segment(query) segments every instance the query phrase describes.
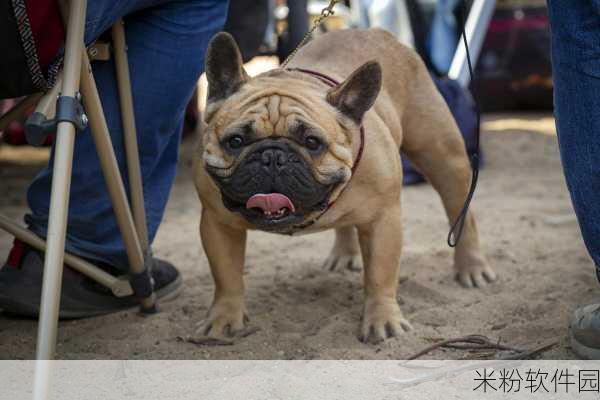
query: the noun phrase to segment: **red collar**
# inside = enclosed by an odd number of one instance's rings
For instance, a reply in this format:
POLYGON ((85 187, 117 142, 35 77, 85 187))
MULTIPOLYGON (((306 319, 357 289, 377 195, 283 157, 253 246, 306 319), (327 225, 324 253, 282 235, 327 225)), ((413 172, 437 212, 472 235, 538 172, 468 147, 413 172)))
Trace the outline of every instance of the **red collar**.
MULTIPOLYGON (((288 71, 297 71, 311 75, 317 78, 324 83, 331 87, 339 86, 339 82, 335 79, 329 76, 317 71, 301 68, 289 68, 288 71)), ((365 142, 365 134, 363 125, 361 123, 360 130, 360 144, 356 158, 356 159, 351 169, 351 179, 355 172, 362 158, 365 142)), ((315 223, 320 218, 333 206, 335 202, 343 193, 349 183, 349 180, 346 185, 335 200, 329 203, 325 209, 314 219, 306 222, 299 227, 301 229, 305 228, 315 223)))

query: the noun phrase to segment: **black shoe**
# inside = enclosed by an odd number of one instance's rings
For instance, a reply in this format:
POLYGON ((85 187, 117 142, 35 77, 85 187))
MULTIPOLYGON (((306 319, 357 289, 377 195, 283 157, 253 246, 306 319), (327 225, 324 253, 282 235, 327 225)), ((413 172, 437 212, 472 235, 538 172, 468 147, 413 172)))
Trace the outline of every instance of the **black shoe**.
MULTIPOLYGON (((37 251, 26 248, 19 257, 16 264, 14 256, 8 258, 12 261, 0 268, 0 309, 9 314, 26 317, 38 317, 42 286, 43 256, 37 251)), ((71 268, 65 267, 63 273, 61 297, 59 318, 64 319, 81 318, 102 315, 137 307, 140 303, 134 296, 116 297, 110 290, 71 268)), ((154 288, 157 298, 163 301, 173 299, 181 292, 182 286, 181 276, 175 267, 166 261, 154 258, 153 267, 151 272, 154 282, 154 288)), ((99 267, 110 270, 108 266, 99 267)))
POLYGON ((580 357, 584 359, 596 360, 600 360, 600 303, 596 304, 592 304, 576 309, 569 329, 570 333, 572 350, 580 357))

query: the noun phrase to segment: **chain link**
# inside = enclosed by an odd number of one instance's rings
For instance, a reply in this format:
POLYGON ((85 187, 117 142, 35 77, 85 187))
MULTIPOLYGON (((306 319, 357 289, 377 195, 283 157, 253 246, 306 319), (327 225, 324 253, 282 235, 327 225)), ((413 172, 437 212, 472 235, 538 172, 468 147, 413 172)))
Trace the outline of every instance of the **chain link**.
POLYGON ((330 0, 329 5, 322 9, 321 13, 314 22, 313 25, 293 51, 290 54, 283 62, 280 66, 283 70, 287 65, 294 57, 299 50, 310 38, 314 32, 326 19, 334 14, 334 6, 342 0, 330 0))

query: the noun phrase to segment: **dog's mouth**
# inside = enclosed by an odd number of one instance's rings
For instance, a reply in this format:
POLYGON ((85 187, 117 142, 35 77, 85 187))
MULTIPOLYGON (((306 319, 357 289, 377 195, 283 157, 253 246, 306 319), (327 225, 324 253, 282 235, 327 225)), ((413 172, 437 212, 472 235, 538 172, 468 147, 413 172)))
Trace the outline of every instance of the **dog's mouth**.
MULTIPOLYGON (((261 229, 272 231, 284 231, 290 227, 302 223, 306 216, 307 211, 303 211, 297 208, 289 197, 281 193, 260 193, 250 196, 245 203, 237 201, 229 197, 222 193, 222 198, 225 206, 231 211, 240 213, 249 221, 261 229)), ((310 208, 313 211, 326 208, 327 203, 326 198, 322 203, 310 208)))
POLYGON ((269 193, 267 194, 256 194, 252 196, 246 201, 246 210, 252 210, 268 220, 275 221, 282 219, 296 211, 293 203, 286 195, 279 193, 269 193))

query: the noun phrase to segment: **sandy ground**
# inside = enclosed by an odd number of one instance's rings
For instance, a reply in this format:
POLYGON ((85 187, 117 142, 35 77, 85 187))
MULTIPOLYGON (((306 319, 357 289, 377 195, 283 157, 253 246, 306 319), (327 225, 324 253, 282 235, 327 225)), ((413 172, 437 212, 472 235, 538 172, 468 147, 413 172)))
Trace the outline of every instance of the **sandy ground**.
MULTIPOLYGON (((429 345, 432 341, 470 334, 481 334, 515 347, 534 348, 541 344, 557 341, 557 346, 542 354, 542 358, 559 359, 574 357, 568 346, 567 324, 574 306, 600 298, 600 290, 593 274, 593 267, 581 241, 561 172, 553 121, 549 115, 486 116, 483 139, 487 160, 474 203, 485 251, 500 277, 497 283, 483 290, 465 290, 454 283, 451 266, 452 253, 445 243, 447 227, 440 201, 430 186, 422 185, 404 189, 405 240, 398 299, 415 330, 378 345, 361 344, 356 337, 361 309, 361 276, 359 272, 344 271, 326 272, 321 269, 333 240, 332 232, 291 238, 259 233, 250 234, 246 269, 247 303, 252 326, 261 330, 229 346, 209 347, 197 345, 181 340, 194 331, 195 324, 203 318, 210 303, 213 287, 206 258, 199 244, 198 231, 199 206, 192 183, 190 169, 193 144, 184 142, 180 169, 163 224, 154 245, 155 253, 174 262, 181 270, 185 280, 185 291, 177 300, 161 305, 162 312, 152 317, 142 317, 134 310, 98 318, 60 323, 59 357, 71 359, 101 358, 285 359, 402 359, 429 345)), ((18 219, 24 213, 24 190, 29 179, 44 162, 47 152, 23 148, 15 149, 0 146, 0 211, 18 219)), ((31 358, 35 352, 36 321, 9 318, 0 314, 0 358, 31 358)), ((475 356, 463 350, 437 350, 427 357, 459 359, 475 356)), ((11 237, 0 232, 0 254, 3 258, 11 245, 11 237)))

